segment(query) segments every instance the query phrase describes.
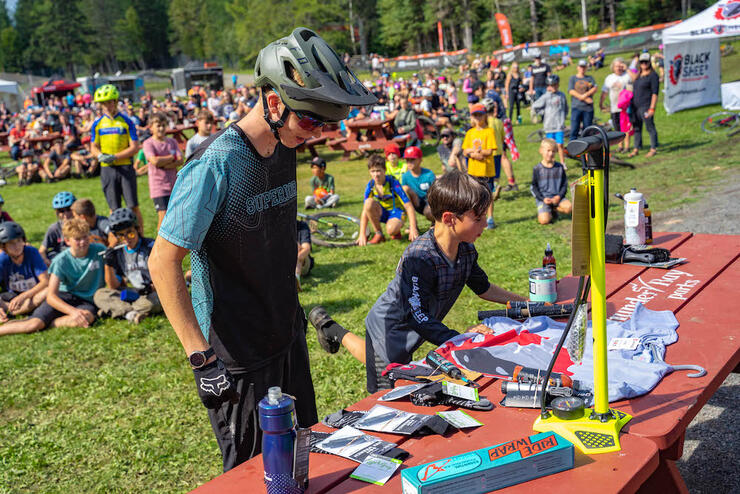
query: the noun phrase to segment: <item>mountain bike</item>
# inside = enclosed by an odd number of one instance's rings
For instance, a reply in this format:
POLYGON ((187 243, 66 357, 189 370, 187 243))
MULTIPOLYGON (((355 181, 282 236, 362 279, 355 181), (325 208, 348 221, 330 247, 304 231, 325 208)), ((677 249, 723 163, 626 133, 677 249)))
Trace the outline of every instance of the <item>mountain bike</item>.
POLYGON ((704 132, 711 134, 719 134, 723 133, 729 136, 735 135, 736 133, 740 132, 740 114, 732 111, 720 111, 705 118, 701 124, 701 127, 704 132))
MULTIPOLYGON (((326 247, 348 247, 356 244, 360 234, 360 220, 353 216, 345 213, 333 212, 321 212, 311 215, 298 212, 297 217, 307 222, 311 233, 311 240, 313 244, 326 247)), ((365 235, 367 239, 368 234, 366 229, 365 235)))

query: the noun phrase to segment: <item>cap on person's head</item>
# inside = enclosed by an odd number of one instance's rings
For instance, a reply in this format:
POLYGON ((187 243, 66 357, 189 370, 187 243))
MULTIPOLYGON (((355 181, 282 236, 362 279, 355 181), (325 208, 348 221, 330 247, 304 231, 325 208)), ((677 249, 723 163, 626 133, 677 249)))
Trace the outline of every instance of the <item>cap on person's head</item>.
POLYGON ((384 149, 384 154, 387 159, 388 155, 392 153, 398 155, 396 156, 400 156, 401 154, 399 146, 394 142, 393 142, 386 144, 386 145, 384 149))
POLYGON ((581 59, 580 61, 579 59, 578 66, 581 67, 587 67, 588 64, 586 60, 585 59, 581 59))
POLYGON ((410 146, 405 149, 404 154, 404 158, 409 159, 421 159, 423 155, 421 150, 419 147, 415 146, 410 146))
POLYGON ((639 62, 650 62, 650 60, 651 58, 649 53, 645 52, 645 53, 640 54, 639 58, 639 62))
POLYGON ((313 158, 311 162, 311 166, 317 166, 321 168, 326 168, 326 161, 322 158, 317 156, 313 158))
POLYGON ((485 114, 486 110, 484 105, 480 103, 476 103, 470 106, 470 113, 473 114, 485 114))
POLYGON ((535 53, 534 59, 540 59, 542 58, 541 53, 537 53, 536 55, 535 53))

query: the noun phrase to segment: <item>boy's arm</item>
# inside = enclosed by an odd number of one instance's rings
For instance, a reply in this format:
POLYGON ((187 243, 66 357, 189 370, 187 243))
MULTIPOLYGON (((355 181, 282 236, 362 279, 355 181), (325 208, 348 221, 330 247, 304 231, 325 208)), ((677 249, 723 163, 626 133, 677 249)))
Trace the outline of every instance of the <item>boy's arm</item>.
POLYGON ((413 241, 419 236, 418 231, 417 225, 416 212, 410 200, 404 203, 404 208, 409 219, 409 241, 413 241))
POLYGON ((89 323, 86 316, 86 311, 73 307, 62 300, 59 296, 59 290, 60 280, 57 275, 52 273, 50 276, 47 296, 46 301, 51 307, 67 315, 71 316, 78 325, 82 327, 89 327, 89 323))
POLYGON ((13 311, 19 309, 22 303, 26 300, 30 300, 37 294, 43 290, 46 289, 49 283, 49 274, 45 272, 38 275, 39 281, 34 287, 18 295, 11 300, 8 305, 8 310, 13 311))
POLYGON ((585 97, 589 97, 596 93, 598 87, 594 79, 592 77, 591 80, 592 86, 584 95, 585 97))
POLYGON ((532 104, 532 109, 535 110, 539 110, 544 108, 546 104, 547 99, 549 92, 548 94, 547 92, 542 95, 533 103, 532 104))
POLYGON ((122 283, 121 283, 116 275, 115 268, 109 265, 105 265, 104 269, 104 273, 106 286, 110 289, 116 290, 120 288, 122 283))
POLYGON ((413 258, 407 258, 401 268, 401 279, 400 288, 401 294, 399 298, 404 314, 405 322, 408 328, 418 334, 426 340, 436 345, 442 344, 459 333, 449 328, 429 313, 429 302, 439 297, 431 291, 434 284, 432 279, 434 270, 421 260, 413 258))
POLYGON ((527 298, 506 290, 491 283, 487 291, 479 295, 479 297, 485 300, 504 304, 508 301, 522 301, 524 302, 528 300, 527 298))
POLYGON ((566 197, 567 192, 568 188, 568 182, 566 172, 564 168, 564 166, 562 170, 560 185, 559 188, 558 193, 560 200, 561 200, 566 197))

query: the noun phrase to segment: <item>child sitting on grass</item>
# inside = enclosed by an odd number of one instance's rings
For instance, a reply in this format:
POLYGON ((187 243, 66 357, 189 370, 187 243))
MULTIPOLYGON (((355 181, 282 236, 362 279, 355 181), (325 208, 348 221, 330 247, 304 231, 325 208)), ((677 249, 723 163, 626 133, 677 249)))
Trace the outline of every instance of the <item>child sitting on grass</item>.
POLYGON ((330 207, 335 207, 339 200, 339 195, 335 193, 335 184, 333 176, 325 172, 326 168, 326 161, 318 156, 312 159, 311 166, 311 170, 313 175, 310 180, 310 184, 313 194, 305 197, 304 205, 306 209, 330 207))
POLYGON ((57 221, 49 226, 42 241, 39 251, 43 259, 48 266, 56 255, 63 251, 67 247, 62 234, 62 225, 64 221, 73 218, 73 214, 71 207, 76 199, 72 193, 67 191, 63 191, 56 194, 52 200, 52 206, 55 211, 57 221))
POLYGON ((16 167, 16 172, 18 176, 18 186, 30 185, 34 181, 38 179, 39 165, 34 152, 32 149, 27 149, 22 151, 21 157, 21 164, 16 167))
POLYGON ((386 173, 385 163, 382 157, 378 155, 372 155, 368 160, 368 167, 371 178, 366 187, 364 198, 364 203, 360 221, 360 232, 365 232, 369 222, 373 227, 375 233, 369 243, 363 234, 358 237, 358 245, 377 244, 386 241, 382 231, 381 223, 386 223, 386 230, 391 239, 397 240, 402 238, 401 230, 404 224, 403 215, 405 211, 409 219, 409 240, 413 242, 418 236, 417 222, 413 205, 404 191, 398 180, 386 173))
POLYGON ((84 198, 76 200, 72 205, 71 209, 74 217, 82 219, 86 221, 90 229, 90 234, 91 242, 98 243, 109 246, 109 235, 110 231, 108 218, 104 216, 96 214, 96 210, 93 203, 90 199, 84 198))
MULTIPOLYGON (((493 194, 496 174, 494 154, 497 148, 494 130, 489 127, 487 121, 487 114, 484 104, 476 103, 470 106, 471 118, 475 126, 468 130, 463 141, 463 155, 468 158, 468 173, 474 177, 480 182, 493 194)), ((486 229, 495 229, 495 224, 493 217, 493 200, 488 205, 486 229)))
POLYGON ((417 213, 424 215, 432 223, 434 219, 431 214, 431 210, 427 202, 427 196, 429 188, 436 178, 435 174, 431 170, 421 167, 423 153, 420 148, 416 146, 410 146, 405 149, 404 156, 407 162, 408 170, 403 174, 401 182, 404 191, 410 199, 417 213))
MULTIPOLYGON (((373 306, 365 320, 366 332, 365 339, 347 331, 334 321, 320 305, 310 311, 308 318, 317 330, 319 343, 328 353, 336 353, 342 345, 358 360, 366 364, 367 388, 369 392, 390 388, 392 384, 381 374, 390 363, 409 364, 415 351, 426 341, 439 345, 459 334, 442 323, 466 284, 483 300, 501 303, 509 301, 526 301, 523 297, 490 283, 486 274, 478 264, 478 254, 473 244, 480 236, 486 226, 485 216, 491 197, 489 189, 474 178, 455 170, 447 173, 435 181, 429 190, 428 199, 435 222, 432 228, 407 247, 398 264, 394 278, 373 306)), ((480 325, 470 330, 486 333, 491 331, 480 325)))
POLYGON ((46 298, 49 276, 47 272, 47 267, 36 248, 26 244, 25 232, 20 225, 11 221, 7 221, 0 224, 0 271, 0 282, 4 291, 0 296, 0 323, 8 322, 8 316, 14 316, 29 313, 38 307, 46 298))
POLYGON ((562 164, 554 161, 555 152, 558 146, 554 140, 546 138, 542 140, 539 151, 542 159, 533 169, 531 191, 536 201, 539 223, 543 225, 552 222, 554 212, 568 214, 572 211, 572 206, 569 200, 565 198, 568 186, 566 171, 562 164))
POLYGON ((99 254, 106 249, 102 244, 90 243, 89 228, 84 220, 74 218, 65 221, 62 227, 63 236, 68 248, 55 257, 49 268, 50 277, 46 300, 34 310, 30 317, 23 320, 13 321, 0 326, 0 335, 36 332, 48 327, 88 327, 95 321, 97 309, 93 303, 93 295, 103 283, 103 264, 99 254))
POLYGON ((403 160, 400 159, 401 153, 399 145, 394 142, 390 142, 384 147, 386 173, 400 182, 402 176, 407 170, 407 163, 403 160))
POLYGON ((120 208, 110 213, 110 229, 119 243, 116 247, 107 249, 104 254, 104 276, 106 286, 96 291, 94 295, 94 302, 99 309, 98 314, 115 318, 122 317, 135 324, 139 324, 142 320, 151 314, 160 313, 162 309, 158 296, 153 286, 148 266, 149 257, 154 243, 153 239, 141 237, 137 229, 137 217, 130 208, 120 208), (122 300, 121 294, 124 289, 139 296, 133 301, 122 300))

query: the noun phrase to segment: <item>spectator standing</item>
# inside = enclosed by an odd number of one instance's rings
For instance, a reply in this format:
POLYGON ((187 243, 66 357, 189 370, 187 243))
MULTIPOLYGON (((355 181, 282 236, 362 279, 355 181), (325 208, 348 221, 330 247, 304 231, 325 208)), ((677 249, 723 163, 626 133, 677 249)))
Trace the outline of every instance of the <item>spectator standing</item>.
POLYGON ((144 224, 138 205, 138 197, 136 179, 136 172, 133 167, 133 159, 140 147, 138 136, 134 123, 126 116, 118 111, 119 92, 115 86, 107 84, 102 86, 95 91, 95 101, 101 104, 103 114, 93 124, 91 130, 91 153, 101 163, 101 184, 110 212, 121 207, 122 201, 122 196, 128 206, 136 213, 139 220, 139 225, 144 224))
POLYGON ((657 153, 658 141, 658 136, 654 121, 655 110, 657 103, 659 88, 659 79, 651 64, 651 58, 649 53, 643 53, 639 56, 640 70, 639 74, 633 76, 634 95, 632 103, 635 138, 635 146, 629 156, 634 158, 642 147, 642 128, 644 123, 650 136, 650 149, 645 157, 652 157, 657 153))
POLYGON ((546 78, 552 73, 551 67, 547 63, 543 63, 539 53, 535 56, 534 63, 531 67, 531 73, 532 75, 530 80, 529 91, 533 96, 533 101, 536 101, 540 96, 546 92, 547 88, 546 78))
POLYGON ((457 169, 463 172, 467 171, 462 158, 462 138, 458 137, 454 131, 448 128, 444 128, 440 134, 441 140, 437 150, 443 169, 443 174, 453 169, 457 169))
POLYGON ((582 128, 586 128, 592 124, 594 115, 593 96, 597 90, 597 86, 595 81, 592 76, 586 74, 588 62, 584 59, 579 60, 576 74, 570 77, 568 87, 568 92, 571 96, 571 125, 570 140, 577 138, 582 128))
MULTIPOLYGON (((497 149, 495 133, 487 124, 487 114, 485 106, 479 102, 470 107, 471 118, 475 126, 468 130, 463 141, 463 155, 468 158, 468 174, 474 177, 485 186, 492 195, 495 186, 494 181, 496 176, 494 153, 497 149)), ((487 213, 487 229, 495 229, 495 222, 493 216, 493 202, 491 199, 487 213)))
POLYGON ((508 107, 508 115, 510 120, 512 120, 514 108, 516 108, 517 122, 521 124, 520 105, 523 94, 522 93, 522 76, 519 70, 519 64, 515 60, 512 64, 506 77, 505 90, 504 94, 506 98, 508 107))
POLYGON ((621 111, 618 104, 620 93, 633 81, 626 71, 626 67, 624 61, 621 57, 616 57, 611 64, 612 73, 605 78, 601 93, 599 106, 602 112, 610 112, 613 128, 618 131, 621 130, 620 125, 620 115, 621 111), (608 111, 604 101, 608 92, 610 106, 608 111))
POLYGON ((182 154, 175 140, 166 136, 167 124, 167 117, 162 113, 155 113, 150 120, 150 129, 153 136, 146 140, 143 147, 148 165, 148 175, 150 194, 158 215, 157 231, 163 220, 168 207, 169 200, 177 177, 177 169, 183 164, 182 154))
POLYGON ((552 74, 547 79, 548 85, 547 92, 533 103, 533 109, 539 111, 543 111, 543 129, 546 134, 546 138, 550 139, 556 143, 561 163, 564 162, 564 136, 565 122, 568 110, 567 99, 564 93, 559 90, 559 83, 560 77, 556 74, 552 74))

